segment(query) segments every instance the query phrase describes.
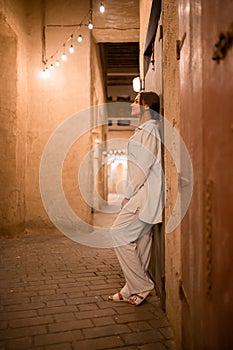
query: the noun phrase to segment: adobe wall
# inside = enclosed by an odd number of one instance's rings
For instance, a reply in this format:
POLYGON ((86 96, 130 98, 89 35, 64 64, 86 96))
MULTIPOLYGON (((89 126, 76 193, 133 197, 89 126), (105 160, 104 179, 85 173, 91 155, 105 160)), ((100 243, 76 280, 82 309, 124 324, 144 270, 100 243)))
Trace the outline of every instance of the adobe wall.
MULTIPOLYGON (((32 2, 30 10, 30 29, 31 35, 29 56, 30 56, 29 78, 30 84, 30 97, 28 127, 27 160, 26 199, 27 216, 26 221, 27 229, 34 231, 40 229, 53 227, 43 207, 39 187, 39 170, 41 158, 45 147, 50 137, 59 125, 73 115, 90 106, 90 34, 87 28, 81 27, 77 34, 83 35, 83 41, 79 46, 75 36, 73 44, 75 51, 73 55, 69 54, 68 49, 70 44, 65 46, 67 61, 53 71, 48 78, 41 78, 42 60, 42 25, 58 25, 77 24, 81 22, 89 9, 87 3, 71 1, 55 1, 48 0, 44 2, 32 2)), ((84 155, 91 147, 88 133, 73 144, 65 160, 62 172, 63 189, 69 203, 73 210, 85 220, 90 220, 90 209, 82 200, 77 184, 77 166, 81 161, 84 155)), ((46 43, 47 57, 53 55, 57 48, 61 48, 59 54, 54 56, 53 65, 56 58, 60 56, 63 51, 63 44, 76 29, 71 27, 46 27, 46 43)), ((77 138, 79 129, 77 124, 77 138)), ((61 134, 61 143, 64 142, 61 134)), ((51 194, 51 203, 54 199, 51 194)), ((66 219, 61 216, 61 220, 66 219)))
POLYGON ((140 18, 140 35, 139 39, 140 43, 139 45, 140 53, 140 61, 139 59, 140 67, 140 76, 143 80, 144 76, 144 73, 143 75, 144 69, 144 64, 143 55, 145 44, 147 30, 150 14, 151 9, 152 1, 144 0, 140 0, 139 6, 140 12, 139 10, 140 18))
POLYGON ((92 154, 93 175, 93 179, 94 187, 92 187, 90 195, 92 198, 93 206, 96 210, 100 208, 102 201, 107 199, 107 177, 105 169, 106 164, 102 164, 102 152, 105 151, 106 147, 104 142, 107 140, 107 109, 103 106, 106 102, 105 97, 105 89, 103 79, 103 74, 100 56, 100 53, 98 45, 95 40, 92 34, 91 41, 91 54, 90 58, 91 70, 91 84, 90 88, 91 92, 91 105, 93 106, 92 113, 92 125, 91 142, 93 150, 92 154), (101 142, 98 147, 96 141, 101 142), (93 149, 96 148, 96 151, 93 149))
MULTIPOLYGON (((145 91, 156 91, 161 97, 161 103, 164 110, 164 116, 171 126, 171 130, 179 130, 179 67, 176 58, 176 41, 178 38, 178 7, 177 0, 166 0, 162 2, 162 11, 155 40, 154 49, 154 66, 150 63, 148 71, 145 78, 145 91), (163 25, 163 40, 160 39, 160 25, 163 25)), ((167 235, 165 232, 165 274, 166 310, 169 320, 174 330, 178 345, 180 341, 180 319, 181 315, 179 295, 179 281, 181 277, 180 233, 180 226, 167 235)), ((166 187, 165 190, 165 212, 164 231, 174 208, 178 191, 178 177, 173 158, 179 155, 179 146, 174 142, 173 131, 169 133, 165 124, 164 134, 165 140, 171 144, 172 155, 164 147, 164 163, 166 187)), ((143 74, 143 54, 147 29, 152 2, 141 0, 140 3, 140 61, 141 77, 143 74)))
MULTIPOLYGON (((178 172, 181 170, 175 166, 174 159, 180 159, 180 146, 175 137, 176 132, 180 133, 180 106, 179 102, 180 96, 179 83, 180 85, 179 68, 179 62, 176 58, 176 42, 179 38, 178 23, 178 0, 164 0, 162 7, 163 39, 163 71, 164 83, 164 116, 171 126, 171 132, 165 125, 164 132, 165 139, 171 146, 171 153, 165 148, 164 160, 166 185, 165 224, 167 224, 170 217, 177 214, 173 212, 178 194, 178 172)), ((180 344, 181 332, 181 307, 179 295, 179 282, 181 279, 181 227, 180 225, 170 233, 165 233, 165 261, 166 287, 166 309, 167 315, 175 333, 177 344, 180 344)))
MULTIPOLYGON (((43 1, 18 1, 9 0, 0 2, 2 43, 1 47, 2 65, 0 69, 5 83, 1 85, 1 134, 5 152, 1 156, 1 169, 0 184, 2 189, 1 198, 1 232, 13 235, 22 233, 26 230, 33 232, 55 230, 42 204, 39 182, 41 159, 47 143, 56 129, 72 116, 80 112, 84 114, 86 109, 90 107, 93 101, 91 95, 95 88, 97 103, 103 101, 103 89, 98 66, 95 73, 91 72, 91 36, 89 30, 85 25, 78 29, 74 41, 75 54, 71 55, 65 47, 68 59, 52 72, 48 78, 42 77, 42 52, 43 42, 42 37, 44 25, 56 25, 79 24, 89 13, 89 3, 71 0, 55 2, 51 0, 43 1), (83 35, 83 42, 78 44, 76 38, 79 33, 83 35)), ((87 130, 79 140, 75 140, 68 151, 63 164, 60 178, 65 196, 73 211, 86 222, 91 223, 92 219, 91 208, 84 202, 78 187, 77 175, 79 171, 80 164, 84 156, 92 148, 92 141, 89 132, 92 126, 91 115, 87 111, 85 119, 86 125, 82 127, 87 130)), ((55 56, 48 64, 55 63, 55 59, 61 55, 62 45, 74 31, 74 27, 46 27, 46 47, 47 57, 55 56), (59 55, 53 55, 57 50, 59 55)), ((83 185, 87 189, 91 189, 92 179, 91 170, 83 185)), ((77 139, 80 133, 79 114, 77 120, 77 139)), ((51 202, 53 206, 55 199, 51 191, 51 202)), ((97 52, 93 51, 92 58, 97 57, 97 52)), ((65 221, 67 217, 61 215, 61 220, 65 221)), ((61 148, 64 141, 61 134, 61 148)))
POLYGON ((1 60, 0 71, 1 82, 0 87, 0 116, 1 114, 0 133, 1 150, 0 159, 0 186, 1 190, 0 199, 0 229, 1 235, 13 236, 17 236, 23 233, 25 228, 25 169, 26 147, 27 99, 28 101, 27 77, 27 57, 28 35, 25 6, 24 1, 18 2, 11 0, 0 2, 0 36, 1 40, 0 53, 1 60), (17 12, 17 18, 14 16, 17 12))

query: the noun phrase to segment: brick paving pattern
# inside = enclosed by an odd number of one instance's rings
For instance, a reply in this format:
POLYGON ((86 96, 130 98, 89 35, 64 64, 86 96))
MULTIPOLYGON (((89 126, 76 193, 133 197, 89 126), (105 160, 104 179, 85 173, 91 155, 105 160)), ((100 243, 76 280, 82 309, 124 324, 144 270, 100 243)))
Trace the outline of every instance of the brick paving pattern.
POLYGON ((175 349, 173 335, 165 315, 161 309, 158 297, 154 294, 150 295, 142 305, 135 307, 124 302, 116 303, 107 300, 107 296, 116 292, 120 289, 124 281, 118 262, 112 249, 97 249, 84 246, 74 242, 61 234, 29 234, 20 239, 0 239, 0 246, 0 292, 1 296, 0 313, 0 350, 26 349, 49 350, 96 350, 100 349, 151 350, 158 350, 175 349))

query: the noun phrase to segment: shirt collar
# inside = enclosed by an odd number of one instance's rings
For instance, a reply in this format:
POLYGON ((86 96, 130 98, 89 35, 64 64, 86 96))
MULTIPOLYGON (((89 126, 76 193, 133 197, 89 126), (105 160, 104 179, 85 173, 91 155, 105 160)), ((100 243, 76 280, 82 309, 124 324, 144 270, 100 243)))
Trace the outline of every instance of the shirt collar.
POLYGON ((137 131, 138 129, 141 130, 147 125, 150 124, 156 124, 156 120, 152 119, 151 119, 147 121, 137 127, 137 131))

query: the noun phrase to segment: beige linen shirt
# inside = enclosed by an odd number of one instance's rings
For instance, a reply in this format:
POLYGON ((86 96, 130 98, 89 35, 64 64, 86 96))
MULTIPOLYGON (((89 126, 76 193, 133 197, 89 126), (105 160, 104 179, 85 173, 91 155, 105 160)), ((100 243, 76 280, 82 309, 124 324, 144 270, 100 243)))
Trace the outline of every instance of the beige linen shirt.
POLYGON ((130 199, 124 208, 128 211, 134 213, 139 209, 139 219, 147 223, 154 224, 162 222, 163 194, 163 173, 161 165, 161 142, 159 130, 159 123, 154 120, 149 120, 137 128, 134 134, 129 141, 127 150, 128 156, 128 166, 127 185, 125 194, 125 198, 130 199))

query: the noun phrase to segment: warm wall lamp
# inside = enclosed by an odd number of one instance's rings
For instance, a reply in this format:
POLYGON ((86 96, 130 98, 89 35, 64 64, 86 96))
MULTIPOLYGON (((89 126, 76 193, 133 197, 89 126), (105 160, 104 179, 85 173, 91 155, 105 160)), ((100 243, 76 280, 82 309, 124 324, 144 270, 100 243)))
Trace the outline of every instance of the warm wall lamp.
POLYGON ((141 77, 135 77, 133 80, 133 90, 136 92, 140 92, 142 89, 142 82, 140 78, 141 77))

